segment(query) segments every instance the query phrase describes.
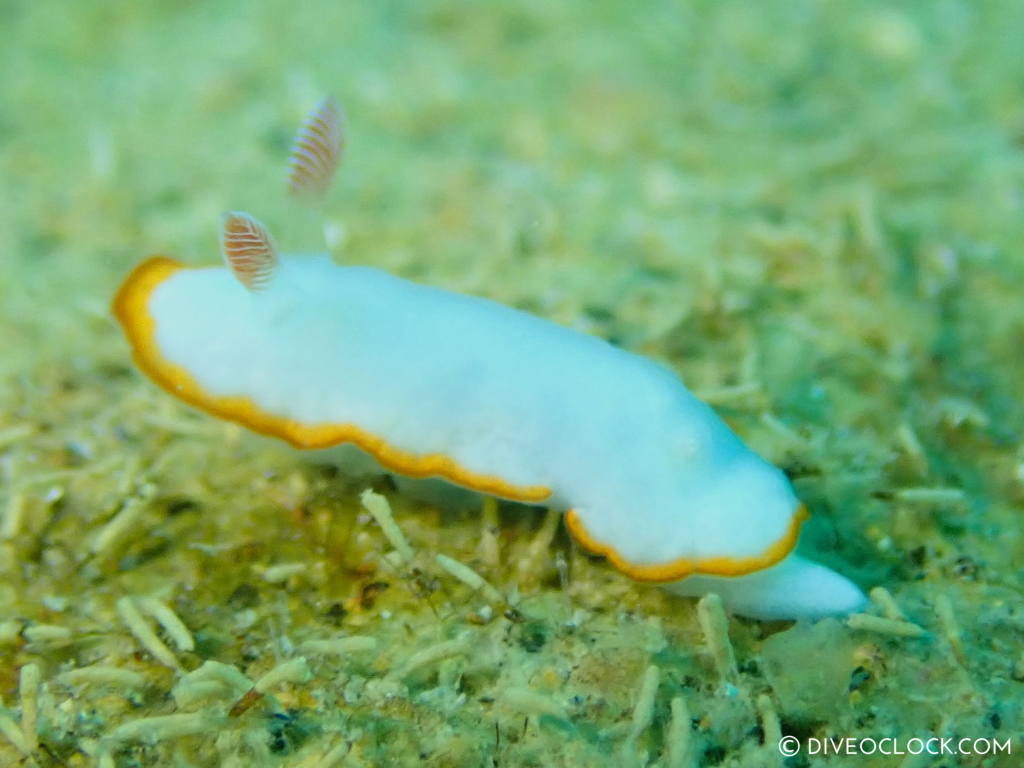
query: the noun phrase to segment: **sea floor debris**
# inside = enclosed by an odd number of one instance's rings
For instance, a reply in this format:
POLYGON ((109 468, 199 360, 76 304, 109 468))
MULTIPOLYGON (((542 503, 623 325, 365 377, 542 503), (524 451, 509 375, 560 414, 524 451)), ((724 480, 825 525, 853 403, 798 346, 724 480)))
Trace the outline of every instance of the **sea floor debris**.
POLYGON ((50 767, 460 765, 856 766, 894 763, 847 756, 779 758, 779 738, 965 736, 1013 741, 1014 754, 958 755, 959 766, 1012 766, 1024 744, 1024 623, 1020 510, 1024 507, 1024 390, 1019 121, 1023 11, 1015 2, 879 7, 862 4, 805 5, 653 2, 643 12, 612 2, 469 4, 226 4, 221 15, 194 4, 133 7, 105 0, 85 5, 21 4, 4 10, 0 196, 0 325, 8 342, 0 363, 0 764, 50 767), (745 439, 785 468, 814 514, 803 541, 874 591, 865 613, 818 625, 749 621, 630 582, 571 544, 555 515, 490 499, 418 497, 381 473, 350 476, 172 404, 135 375, 106 308, 119 275, 152 247, 200 263, 217 250, 206 234, 222 210, 256 200, 271 223, 317 246, 326 227, 335 258, 498 299, 664 360, 716 405, 745 439), (266 195, 292 122, 327 88, 365 115, 343 183, 314 223, 266 195))

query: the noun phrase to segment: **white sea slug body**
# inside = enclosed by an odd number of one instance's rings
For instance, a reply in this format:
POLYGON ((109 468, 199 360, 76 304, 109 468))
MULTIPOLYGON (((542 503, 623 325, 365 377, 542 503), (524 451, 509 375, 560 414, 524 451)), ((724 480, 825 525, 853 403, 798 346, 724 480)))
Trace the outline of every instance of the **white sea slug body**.
POLYGON ((715 590, 737 613, 766 618, 813 616, 854 611, 864 599, 860 590, 842 576, 792 553, 805 514, 783 473, 752 452, 666 368, 600 340, 491 301, 419 285, 371 268, 336 266, 328 256, 280 256, 265 229, 245 213, 225 216, 222 243, 227 267, 189 268, 166 258, 148 259, 127 278, 113 304, 140 367, 171 393, 206 411, 308 450, 352 442, 392 470, 415 477, 437 477, 494 496, 566 509, 567 528, 587 548, 606 556, 616 567, 637 580, 665 583, 685 595, 715 590))

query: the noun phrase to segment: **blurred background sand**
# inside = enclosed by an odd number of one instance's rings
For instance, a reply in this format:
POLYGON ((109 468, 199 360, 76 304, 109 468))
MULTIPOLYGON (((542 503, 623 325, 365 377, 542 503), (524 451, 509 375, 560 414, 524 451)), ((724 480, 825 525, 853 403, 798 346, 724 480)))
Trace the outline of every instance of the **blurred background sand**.
MULTIPOLYGON (((796 737, 954 735, 1021 739, 1024 669, 1022 589, 1024 257, 1024 6, 1018 3, 647 2, 440 2, 420 3, 0 3, 0 330, 0 534, 0 716, 20 730, 38 709, 37 749, 0 738, 0 762, 46 765, 746 765, 775 760, 773 716, 796 737), (721 676, 692 602, 640 587, 580 552, 544 512, 502 505, 495 527, 482 522, 479 498, 425 502, 380 476, 352 478, 185 409, 136 373, 107 305, 122 276, 145 255, 164 252, 192 263, 216 263, 219 214, 244 209, 265 220, 286 250, 330 248, 337 262, 378 266, 412 279, 501 300, 667 362, 756 448, 788 471, 814 514, 801 546, 867 587, 884 586, 921 638, 850 626, 729 621, 739 673, 721 676), (347 112, 349 144, 340 179, 320 212, 299 209, 283 194, 287 145, 300 118, 327 91, 347 112), (185 674, 214 659, 254 679, 300 654, 310 670, 230 719, 231 698, 171 696, 185 674), (178 648, 167 625, 145 617, 177 659, 178 672, 152 656, 116 606, 154 596, 178 615, 194 639, 192 651, 178 648), (385 494, 417 554, 412 566, 395 567, 379 527, 359 506, 358 491, 371 484, 385 494), (508 600, 492 602, 436 566, 435 552, 458 558, 494 583, 508 600), (192 713, 207 725, 177 737, 122 730, 134 720, 192 713), (336 655, 302 643, 354 635, 375 638, 376 648, 336 655), (137 675, 77 678, 69 671, 95 665, 137 675), (128 509, 131 525, 117 537, 108 526, 128 509)), ((802 757, 787 765, 925 765, 914 758, 802 757)), ((959 765, 1012 765, 1012 757, 958 756, 959 765)))

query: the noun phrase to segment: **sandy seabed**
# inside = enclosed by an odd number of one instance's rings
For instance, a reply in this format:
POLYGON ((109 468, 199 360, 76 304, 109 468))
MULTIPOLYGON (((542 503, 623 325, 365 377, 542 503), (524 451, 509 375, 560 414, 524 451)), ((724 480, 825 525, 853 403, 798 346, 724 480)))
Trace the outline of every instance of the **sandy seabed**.
POLYGON ((1012 766, 1024 751, 1023 450, 1024 226, 1024 6, 1018 3, 617 2, 612 1, 439 3, 5 3, 0 6, 0 267, 0 764, 51 766, 643 766, 1012 766), (666 362, 761 453, 787 470, 813 514, 800 547, 873 591, 867 614, 810 624, 752 622, 629 581, 568 539, 556 513, 412 488, 387 476, 325 465, 185 408, 136 372, 108 304, 123 275, 149 252, 215 264, 220 212, 246 209, 267 222, 286 250, 330 247, 337 262, 374 265, 412 279, 503 301, 666 362), (284 164, 293 127, 325 91, 336 95, 348 113, 348 148, 340 180, 320 210, 303 210, 284 195, 284 164), (815 743, 891 738, 904 754, 812 754, 815 743), (407 541, 411 557, 398 550, 360 497, 370 487, 407 541), (914 755, 911 739, 968 738, 975 754, 914 755), (793 735, 801 751, 783 761, 776 744, 793 735))

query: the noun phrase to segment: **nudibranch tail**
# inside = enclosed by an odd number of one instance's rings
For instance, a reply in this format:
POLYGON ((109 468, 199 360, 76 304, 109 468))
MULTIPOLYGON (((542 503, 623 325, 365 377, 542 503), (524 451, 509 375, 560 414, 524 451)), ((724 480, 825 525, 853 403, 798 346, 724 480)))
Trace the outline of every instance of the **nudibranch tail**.
POLYGON ((221 241, 222 254, 226 263, 238 281, 251 291, 262 290, 269 282, 278 261, 277 250, 269 233, 263 225, 253 217, 243 212, 227 212, 222 218, 221 241))
POLYGON ((853 582, 832 570, 793 552, 772 567, 743 576, 730 578, 696 575, 681 581, 665 585, 670 592, 686 596, 700 596, 710 593, 718 594, 729 611, 752 618, 769 620, 788 619, 816 619, 826 616, 850 613, 862 609, 867 600, 866 596, 853 582))
POLYGON ((289 161, 289 188, 292 193, 319 196, 325 194, 340 162, 344 144, 343 122, 337 106, 331 97, 327 97, 308 115, 296 136, 291 149, 289 161))

